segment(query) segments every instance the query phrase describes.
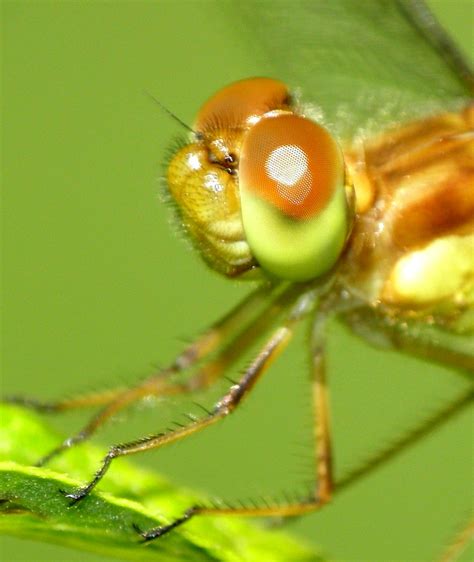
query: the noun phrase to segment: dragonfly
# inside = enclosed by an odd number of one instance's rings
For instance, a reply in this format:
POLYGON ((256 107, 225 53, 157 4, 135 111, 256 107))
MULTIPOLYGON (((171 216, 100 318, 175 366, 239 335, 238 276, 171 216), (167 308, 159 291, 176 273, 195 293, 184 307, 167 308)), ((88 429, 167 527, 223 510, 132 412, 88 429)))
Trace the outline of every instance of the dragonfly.
MULTIPOLYGON (((192 127, 193 142, 182 149, 171 162, 167 180, 181 210, 180 218, 206 262, 229 278, 262 278, 262 286, 188 348, 166 369, 137 387, 114 396, 112 392, 47 405, 42 409, 59 410, 86 404, 105 404, 99 414, 77 434, 73 435, 41 461, 43 465, 59 453, 91 436, 108 418, 134 401, 150 394, 175 394, 209 385, 262 334, 276 324, 271 336, 240 381, 236 382, 208 416, 169 436, 155 436, 155 441, 132 443, 130 447, 113 447, 93 480, 79 491, 68 491, 67 495, 74 504, 84 499, 104 475, 115 457, 177 439, 211 423, 233 410, 288 342, 297 323, 309 321, 312 326, 313 392, 316 405, 317 463, 317 488, 313 497, 291 506, 231 509, 239 513, 291 515, 317 509, 330 499, 333 489, 331 474, 331 445, 324 365, 324 329, 327 318, 337 313, 357 332, 373 340, 451 364, 462 370, 472 371, 472 357, 463 351, 432 344, 439 330, 462 336, 470 330, 472 267, 469 260, 472 251, 472 176, 453 179, 452 162, 457 170, 468 166, 472 140, 472 114, 467 106, 423 117, 357 142, 335 142, 324 124, 312 118, 313 109, 294 102, 286 84, 276 79, 244 81, 221 91, 217 98, 236 95, 233 89, 244 91, 242 104, 254 105, 242 124, 226 123, 226 114, 213 108, 216 98, 211 98, 192 127), (269 221, 255 214, 253 225, 238 222, 239 202, 231 201, 237 209, 225 231, 216 232, 194 220, 193 213, 201 209, 194 203, 188 211, 189 198, 179 195, 179 188, 190 183, 172 175, 187 161, 199 160, 199 149, 213 150, 209 165, 206 189, 215 199, 220 192, 228 193, 227 185, 242 181, 243 163, 254 156, 244 157, 246 147, 241 137, 231 141, 222 130, 217 133, 211 122, 223 120, 223 129, 240 129, 243 136, 277 117, 318 124, 317 133, 325 139, 332 171, 338 172, 329 189, 335 224, 314 225, 320 238, 334 228, 328 248, 309 243, 310 257, 276 265, 281 255, 266 254, 269 248, 259 246, 259 225, 269 221), (429 174, 432 157, 438 161, 444 180, 455 183, 457 192, 447 194, 441 178, 420 193, 417 185, 402 187, 396 178, 407 174, 405 167, 422 178, 429 174), (190 382, 171 385, 169 377, 208 357, 215 350, 220 354, 190 382), (224 258, 218 247, 224 237, 238 252, 224 258), (444 209, 453 209, 445 224, 438 224, 440 200, 444 209), (422 223, 420 210, 431 206, 430 218, 422 223), (422 264, 425 269, 413 279, 412 271, 422 264), (258 306, 264 309, 256 319, 251 317, 258 306), (248 322, 250 327, 241 335, 240 327, 248 322), (437 272, 440 261, 447 269, 437 272), (254 91, 247 101, 245 91, 254 91), (250 231, 257 241, 248 241, 250 231), (452 284, 446 287, 447 276, 452 284)), ((168 526, 142 532, 146 540, 157 538, 207 510, 191 506, 189 511, 168 526)), ((253 206, 252 194, 248 192, 239 204, 253 206)), ((301 159, 292 166, 293 173, 301 172, 301 159)), ((281 165, 276 157, 272 173, 277 175, 281 165)), ((229 220, 225 217, 212 221, 212 227, 229 220)), ((288 194, 288 178, 284 179, 281 189, 288 194)), ((286 218, 280 222, 296 222, 302 218, 286 218)), ((287 236, 290 242, 296 233, 289 231, 287 236)), ((315 208, 328 205, 315 201, 315 208)), ((213 513, 227 510, 206 509, 213 513)))

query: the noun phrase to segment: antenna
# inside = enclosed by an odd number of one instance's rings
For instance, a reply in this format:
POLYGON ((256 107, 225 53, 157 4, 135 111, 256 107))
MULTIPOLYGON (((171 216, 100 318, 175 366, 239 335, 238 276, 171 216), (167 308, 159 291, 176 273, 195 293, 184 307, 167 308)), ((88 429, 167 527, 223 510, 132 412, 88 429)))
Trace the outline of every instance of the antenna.
POLYGON ((188 125, 177 116, 165 106, 156 98, 151 94, 148 91, 144 90, 144 94, 148 96, 156 105, 182 127, 199 137, 202 135, 195 131, 188 125))

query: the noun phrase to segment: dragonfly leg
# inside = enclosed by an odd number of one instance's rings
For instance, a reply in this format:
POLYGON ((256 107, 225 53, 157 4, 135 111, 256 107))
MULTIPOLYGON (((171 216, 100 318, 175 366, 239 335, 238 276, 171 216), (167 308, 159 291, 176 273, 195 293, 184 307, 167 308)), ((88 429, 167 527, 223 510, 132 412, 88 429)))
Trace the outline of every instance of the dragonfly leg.
MULTIPOLYGON (((220 514, 233 514, 247 516, 276 516, 284 519, 301 515, 320 509, 330 500, 333 493, 339 493, 372 473, 406 449, 414 445, 467 407, 472 403, 473 392, 470 387, 461 395, 395 441, 385 449, 380 451, 333 484, 328 394, 324 366, 324 326, 326 318, 322 309, 318 314, 312 332, 313 398, 315 406, 316 421, 315 426, 317 484, 313 495, 296 502, 283 505, 272 505, 241 507, 222 507, 192 506, 179 518, 167 525, 146 531, 136 529, 146 542, 162 536, 188 521, 195 516, 201 514, 215 515, 220 514)), ((461 540, 473 532, 469 526, 459 536, 461 540)))
POLYGON ((317 502, 321 505, 328 502, 331 498, 333 491, 333 471, 330 418, 330 412, 328 390, 326 375, 324 345, 325 327, 327 318, 322 311, 316 316, 312 329, 310 349, 311 353, 313 378, 312 383, 313 402, 315 411, 315 423, 314 427, 316 462, 317 484, 315 497, 317 502))
MULTIPOLYGON (((219 514, 232 514, 248 516, 275 516, 284 518, 298 516, 319 509, 330 500, 333 488, 331 442, 330 435, 329 410, 329 404, 325 373, 324 352, 324 329, 326 317, 321 313, 313 326, 312 339, 312 360, 313 378, 312 382, 313 400, 315 408, 315 444, 317 482, 313 495, 295 502, 284 505, 251 505, 247 507, 209 507, 196 505, 191 507, 179 518, 167 525, 155 528, 144 532, 136 529, 146 542, 160 537, 188 521, 193 517, 200 514, 214 515, 219 514)), ((234 403, 235 397, 231 391, 218 405, 229 402, 235 407, 238 402, 234 403)), ((240 391, 242 395, 250 389, 241 387, 240 391)), ((268 346, 273 350, 274 343, 269 339, 268 346)), ((241 386, 247 375, 236 386, 241 386)), ((264 349, 259 356, 269 352, 264 349)), ((278 345, 283 345, 282 339, 278 345)), ((278 330, 273 337, 277 336, 278 330)))
POLYGON ((112 416, 132 403, 148 396, 163 396, 191 392, 208 387, 221 377, 232 364, 254 343, 257 338, 266 332, 283 310, 286 310, 300 293, 302 289, 291 286, 281 292, 259 312, 248 327, 235 335, 235 333, 255 311, 255 307, 266 300, 268 290, 259 290, 250 296, 239 306, 210 329, 193 344, 187 347, 169 368, 154 375, 140 384, 125 391, 102 409, 77 433, 69 437, 39 461, 37 466, 42 466, 65 450, 84 441, 94 433, 112 416), (206 363, 192 376, 186 382, 174 382, 170 377, 188 369, 215 350, 219 349, 216 357, 206 363), (230 336, 230 340, 225 347, 221 344, 230 336))
POLYGON ((97 391, 68 398, 60 399, 52 401, 44 401, 39 399, 22 396, 9 396, 2 398, 1 402, 21 406, 42 413, 60 413, 70 410, 98 406, 108 403, 124 392, 126 390, 125 386, 113 389, 109 389, 102 391, 97 391))
MULTIPOLYGON (((246 322, 259 304, 266 298, 270 291, 268 287, 261 287, 250 294, 226 315, 208 329, 194 341, 187 346, 169 367, 147 378, 140 386, 150 394, 155 394, 154 381, 187 369, 213 351, 242 324, 246 322)), ((2 402, 26 407, 42 413, 60 413, 70 410, 98 406, 111 403, 114 399, 119 399, 131 389, 126 387, 120 387, 113 389, 109 389, 52 401, 45 401, 23 396, 12 396, 3 398, 2 402)))
MULTIPOLYGON (((104 458, 102 464, 91 481, 85 486, 73 492, 64 494, 73 504, 85 498, 105 475, 113 459, 160 447, 185 437, 214 424, 234 411, 251 390, 255 384, 277 356, 286 346, 293 333, 294 326, 300 318, 308 312, 308 308, 299 306, 293 307, 285 323, 274 330, 261 349, 257 356, 251 363, 237 383, 233 384, 229 390, 202 419, 193 421, 190 425, 171 431, 154 435, 135 441, 113 446, 104 458)), ((230 355, 235 354, 235 349, 230 345, 230 355)), ((219 356, 217 366, 223 362, 219 356)), ((289 298, 292 290, 284 297, 289 298)), ((175 522, 174 526, 181 524, 175 522)), ((265 321, 268 315, 264 315, 265 321)), ((191 517, 188 513, 187 518, 191 517)))
POLYGON ((459 531, 438 560, 438 562, 455 562, 461 555, 468 546, 470 541, 474 539, 474 519, 470 519, 459 531))
POLYGON ((474 356, 472 352, 471 334, 451 333, 443 328, 426 324, 420 328, 420 322, 404 319, 398 322, 393 319, 382 310, 374 309, 367 306, 363 306, 343 313, 343 318, 353 331, 366 340, 378 347, 382 346, 399 350, 419 357, 455 368, 455 372, 471 380, 474 372, 474 356))
POLYGON ((231 311, 186 348, 173 362, 169 367, 155 374, 136 386, 111 394, 111 399, 80 431, 69 437, 38 461, 37 466, 43 466, 65 450, 86 440, 92 435, 112 416, 132 403, 149 396, 166 396, 199 390, 210 385, 221 376, 227 366, 233 362, 245 348, 249 346, 260 333, 267 328, 269 322, 284 308, 288 292, 284 293, 263 310, 248 330, 234 337, 235 332, 246 323, 259 305, 268 298, 269 289, 261 288, 252 293, 231 311), (173 382, 172 377, 190 368, 220 347, 230 337, 231 342, 218 361, 212 361, 203 367, 186 382, 173 382))

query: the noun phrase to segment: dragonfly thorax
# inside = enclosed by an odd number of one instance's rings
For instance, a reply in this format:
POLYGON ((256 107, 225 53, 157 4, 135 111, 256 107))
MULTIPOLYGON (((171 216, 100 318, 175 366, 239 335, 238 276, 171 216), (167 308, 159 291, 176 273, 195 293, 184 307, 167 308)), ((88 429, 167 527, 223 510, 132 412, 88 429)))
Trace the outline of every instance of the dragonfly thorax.
POLYGON ((342 272, 345 283, 356 293, 373 306, 379 304, 410 315, 436 315, 455 320, 474 304, 474 113, 472 108, 458 113, 447 113, 419 120, 389 131, 378 137, 346 151, 346 159, 353 174, 357 198, 357 218, 342 272))

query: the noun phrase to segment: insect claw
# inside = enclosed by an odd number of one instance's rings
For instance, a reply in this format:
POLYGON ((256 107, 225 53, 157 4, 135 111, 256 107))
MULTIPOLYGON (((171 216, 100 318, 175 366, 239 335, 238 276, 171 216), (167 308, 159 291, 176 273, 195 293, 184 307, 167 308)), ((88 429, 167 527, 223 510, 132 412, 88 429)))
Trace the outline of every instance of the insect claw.
POLYGON ((146 540, 146 532, 141 529, 136 523, 132 523, 131 527, 141 538, 142 539, 141 542, 145 542, 146 540))
POLYGON ((154 528, 148 531, 142 531, 139 527, 132 523, 133 528, 135 529, 142 539, 142 542, 146 543, 152 540, 159 538, 167 533, 174 528, 173 524, 163 526, 154 528))
POLYGON ((199 512, 202 508, 196 504, 190 508, 180 517, 171 522, 171 523, 154 528, 148 531, 142 532, 139 529, 136 525, 132 525, 137 531, 144 540, 146 542, 159 538, 167 534, 174 529, 180 526, 186 522, 199 512))
POLYGON ((86 497, 88 495, 83 490, 79 490, 79 491, 75 493, 73 492, 67 492, 67 491, 63 489, 59 489, 59 491, 65 498, 70 500, 69 505, 67 506, 71 507, 73 506, 86 497))
POLYGON ((47 462, 47 457, 45 456, 46 457, 41 457, 33 466, 36 468, 40 468, 44 466, 47 462))

